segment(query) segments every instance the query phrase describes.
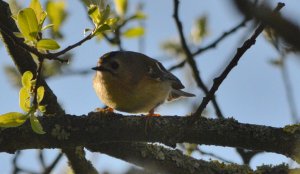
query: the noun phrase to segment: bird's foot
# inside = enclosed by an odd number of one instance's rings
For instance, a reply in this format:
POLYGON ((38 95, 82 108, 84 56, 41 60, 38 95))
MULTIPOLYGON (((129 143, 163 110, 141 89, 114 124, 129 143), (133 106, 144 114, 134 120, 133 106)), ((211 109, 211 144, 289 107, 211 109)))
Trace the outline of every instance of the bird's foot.
POLYGON ((147 115, 145 116, 150 117, 155 117, 162 116, 160 114, 156 114, 154 113, 154 109, 151 109, 147 115))
POLYGON ((160 114, 150 113, 149 113, 145 116, 148 117, 157 117, 162 116, 160 114))
POLYGON ((105 107, 107 108, 96 108, 95 111, 98 112, 114 112, 114 109, 109 107, 105 107))

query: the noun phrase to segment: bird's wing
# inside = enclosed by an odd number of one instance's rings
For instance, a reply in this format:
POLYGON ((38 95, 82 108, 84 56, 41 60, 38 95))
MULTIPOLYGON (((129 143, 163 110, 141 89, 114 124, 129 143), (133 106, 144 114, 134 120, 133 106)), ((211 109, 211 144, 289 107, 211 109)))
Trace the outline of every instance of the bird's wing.
POLYGON ((163 81, 167 80, 171 81, 173 89, 183 89, 184 87, 180 80, 174 75, 165 69, 165 68, 161 63, 157 61, 153 61, 153 65, 152 63, 148 68, 148 73, 150 77, 156 80, 163 81))

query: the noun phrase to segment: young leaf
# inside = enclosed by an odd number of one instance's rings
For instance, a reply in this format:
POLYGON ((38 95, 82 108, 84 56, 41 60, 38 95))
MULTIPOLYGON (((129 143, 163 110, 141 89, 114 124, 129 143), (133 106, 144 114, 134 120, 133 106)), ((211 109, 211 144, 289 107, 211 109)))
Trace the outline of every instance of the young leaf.
POLYGON ((124 36, 128 38, 140 37, 141 36, 144 34, 144 28, 142 27, 133 27, 135 28, 131 28, 127 30, 123 33, 123 37, 124 36))
POLYGON ((94 35, 102 34, 100 33, 107 30, 110 30, 111 29, 109 25, 105 24, 102 25, 95 30, 94 35))
POLYGON ((24 38, 23 34, 19 32, 13 32, 14 35, 19 38, 24 38))
POLYGON ((114 26, 118 20, 118 18, 110 18, 106 20, 105 23, 106 24, 110 26, 114 26))
POLYGON ((127 0, 114 0, 115 8, 116 6, 116 11, 118 15, 123 17, 123 15, 124 17, 127 11, 127 4, 128 4, 127 0))
POLYGON ((22 78, 22 86, 29 90, 31 89, 31 85, 32 85, 31 81, 33 77, 33 74, 29 71, 25 71, 27 72, 23 73, 22 78))
POLYGON ((44 105, 38 105, 38 110, 43 113, 47 112, 46 111, 46 106, 44 105))
POLYGON ((33 9, 31 8, 26 8, 22 10, 18 13, 17 19, 17 23, 18 27, 23 35, 24 35, 25 39, 31 41, 36 41, 37 35, 39 30, 37 18, 33 9))
POLYGON ((27 117, 27 116, 21 113, 15 112, 11 112, 1 115, 0 116, 0 127, 7 127, 5 128, 12 127, 16 127, 21 125, 26 121, 27 117))
POLYGON ((89 28, 85 28, 84 31, 84 36, 86 36, 88 32, 91 32, 93 30, 89 28))
POLYGON ((95 26, 98 26, 100 22, 100 12, 98 6, 97 6, 93 4, 91 4, 88 8, 88 13, 93 22, 95 26))
POLYGON ((109 16, 110 14, 110 7, 111 6, 107 5, 104 11, 102 12, 104 13, 100 13, 101 17, 100 23, 98 24, 101 24, 105 22, 109 16))
POLYGON ((49 28, 55 26, 53 24, 49 24, 43 27, 42 28, 41 30, 43 31, 49 28))
POLYGON ((11 16, 14 21, 17 22, 17 14, 12 14, 11 16))
POLYGON ((59 44, 54 40, 52 39, 42 39, 38 41, 36 46, 37 46, 38 49, 47 50, 56 50, 60 48, 59 44))
POLYGON ((32 129, 35 133, 40 134, 45 134, 46 132, 44 131, 42 126, 36 116, 32 115, 30 117, 30 121, 32 129))
POLYGON ((39 86, 41 87, 38 87, 37 92, 37 102, 40 103, 43 99, 45 90, 43 86, 39 86))
POLYGON ((134 19, 136 19, 141 20, 146 19, 146 15, 142 12, 141 11, 137 11, 134 17, 134 19))
POLYGON ((197 19, 191 31, 191 35, 194 42, 197 43, 201 41, 208 33, 207 28, 207 16, 201 16, 201 17, 197 19))
POLYGON ((38 21, 39 23, 38 22, 39 26, 39 31, 41 31, 43 27, 43 24, 45 20, 47 15, 46 11, 43 11, 40 16, 40 20, 38 21))
POLYGON ((49 17, 50 23, 54 24, 53 25, 53 28, 52 28, 54 32, 59 32, 59 30, 64 20, 66 19, 67 15, 65 8, 65 1, 47 1, 46 8, 47 13, 49 17))
POLYGON ((43 13, 43 10, 39 0, 31 0, 30 6, 29 7, 33 9, 36 15, 37 20, 39 23, 44 16, 43 13))
POLYGON ((19 95, 19 105, 22 110, 27 113, 30 111, 30 95, 28 89, 27 89, 24 87, 23 86, 20 90, 19 95))

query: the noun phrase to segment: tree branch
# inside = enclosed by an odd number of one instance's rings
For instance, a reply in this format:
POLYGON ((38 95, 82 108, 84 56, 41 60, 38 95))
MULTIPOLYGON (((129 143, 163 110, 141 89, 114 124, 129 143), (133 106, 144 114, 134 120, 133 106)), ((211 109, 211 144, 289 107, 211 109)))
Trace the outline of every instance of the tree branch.
MULTIPOLYGON (((200 105, 195 113, 195 115, 201 115, 201 114, 204 110, 209 102, 209 101, 213 99, 215 94, 219 87, 231 71, 238 63, 240 59, 243 55, 251 46, 255 44, 256 40, 256 39, 261 32, 262 32, 265 27, 265 25, 264 24, 260 24, 253 34, 249 39, 245 41, 241 47, 237 49, 237 51, 235 55, 225 69, 221 74, 220 76, 214 79, 214 82, 211 88, 207 94, 203 99, 200 105)), ((274 12, 278 12, 280 9, 284 7, 284 4, 282 3, 278 3, 277 7, 275 8, 274 12)))
POLYGON ((218 38, 210 44, 204 47, 200 48, 192 54, 194 55, 192 56, 195 56, 202 53, 203 52, 212 48, 215 48, 219 42, 220 42, 228 36, 235 32, 242 27, 246 26, 244 25, 252 18, 247 18, 247 16, 244 20, 239 23, 239 24, 228 31, 225 32, 218 38))
POLYGON ((281 15, 275 15, 269 7, 263 6, 253 8, 253 3, 247 1, 236 0, 234 1, 240 11, 247 16, 252 16, 266 25, 267 25, 274 29, 276 32, 278 34, 288 43, 292 45, 294 51, 295 50, 300 51, 300 31, 299 26, 287 19, 281 15))
MULTIPOLYGON (((179 0, 174 0, 174 10, 173 17, 175 21, 180 38, 181 44, 186 56, 186 59, 192 70, 194 78, 199 88, 202 89, 206 96, 208 93, 208 89, 205 85, 203 81, 200 76, 198 68, 193 56, 188 46, 187 45, 183 32, 183 29, 181 21, 180 22, 178 13, 179 5, 179 0)), ((224 118, 224 117, 219 106, 216 101, 214 96, 213 95, 212 103, 215 110, 218 118, 224 118)))
POLYGON ((239 123, 232 119, 209 119, 201 117, 194 123, 190 117, 169 116, 149 118, 137 116, 123 116, 119 114, 111 113, 91 113, 88 115, 78 116, 64 115, 57 117, 42 117, 40 120, 46 133, 45 135, 39 135, 34 133, 28 123, 18 128, 8 128, 0 132, 0 151, 5 152, 14 152, 17 150, 37 148, 68 148, 78 146, 86 146, 94 144, 100 144, 104 142, 159 142, 167 144, 181 143, 185 142, 199 144, 226 146, 237 147, 254 150, 279 153, 291 158, 300 163, 299 153, 300 155, 300 129, 298 125, 290 126, 283 128, 277 128, 265 126, 246 124, 239 123), (146 124, 150 127, 146 133, 145 128, 146 124))
MULTIPOLYGON (((16 41, 28 46, 22 42, 19 38, 15 38, 18 40, 12 40, 12 37, 8 36, 6 31, 6 33, 1 27, 0 31, 3 41, 15 64, 21 74, 22 74, 26 71, 37 72, 37 66, 32 57, 26 50, 18 44, 16 44, 16 41)), ((58 103, 55 95, 52 91, 47 84, 44 79, 40 78, 40 85, 44 86, 45 90, 45 94, 42 103, 47 105, 46 114, 59 116, 64 114, 64 111, 58 103)), ((9 7, 7 3, 1 0, 0 3, 0 26, 5 26, 4 28, 11 32, 19 32, 17 27, 15 23, 11 17, 11 13, 9 7)), ((83 166, 89 162, 85 159, 78 159, 78 156, 70 152, 66 154, 70 162, 73 163, 80 161, 87 162, 85 163, 81 163, 81 168, 80 172, 73 169, 75 173, 80 173, 85 169, 90 169, 87 171, 96 171, 96 169, 93 169, 93 166, 83 166)), ((62 51, 66 51, 66 49, 72 49, 69 47, 62 51)), ((17 135, 15 136, 19 136, 22 134, 17 135)), ((63 52, 59 53, 60 54, 63 52)), ((29 140, 32 138, 28 139, 29 140)))
MULTIPOLYGON (((23 49, 11 39, 12 38, 3 33, 3 30, 0 30, 0 34, 2 35, 3 42, 7 49, 11 57, 19 71, 21 75, 22 74, 27 71, 36 72, 37 70, 37 66, 32 57, 28 52, 23 49)), ((39 84, 45 87, 45 96, 42 102, 43 104, 47 104, 47 109, 46 113, 49 114, 62 114, 65 112, 64 111, 58 103, 57 98, 47 84, 44 79, 41 79, 39 84)), ((6 28, 10 30, 10 32, 19 32, 19 31, 15 23, 11 17, 11 13, 8 4, 2 1, 0 1, 0 24, 6 26, 6 28)), ((32 74, 36 75, 35 73, 32 74)))
MULTIPOLYGON (((194 56, 196 56, 208 50, 216 47, 218 43, 219 43, 223 40, 228 36, 229 36, 234 33, 239 29, 244 26, 248 22, 250 18, 245 18, 244 20, 240 22, 237 26, 235 26, 229 30, 224 32, 223 34, 216 39, 211 43, 204 47, 199 48, 198 50, 191 54, 194 56)), ((186 62, 186 60, 184 60, 179 63, 170 67, 170 68, 167 70, 172 71, 176 69, 184 66, 186 62)))
POLYGON ((256 171, 254 171, 247 165, 227 164, 216 161, 209 162, 202 160, 197 160, 189 156, 183 155, 181 151, 164 148, 162 146, 150 144, 142 143, 103 143, 103 144, 88 146, 88 149, 94 152, 103 152, 107 154, 132 163, 139 166, 143 167, 147 170, 150 169, 153 173, 171 174, 200 174, 198 173, 213 174, 221 173, 232 174, 250 173, 259 174, 290 174, 290 172, 299 172, 299 169, 294 169, 290 170, 287 165, 269 166, 258 166, 256 171))
POLYGON ((14 30, 12 30, 5 25, 4 23, 0 22, 0 30, 2 35, 5 35, 11 39, 14 43, 27 51, 28 51, 36 55, 37 57, 52 60, 57 60, 61 62, 68 62, 68 60, 64 60, 59 58, 58 57, 75 48, 81 45, 85 42, 89 40, 93 37, 92 33, 91 33, 76 43, 73 44, 58 52, 54 53, 49 53, 51 52, 45 53, 43 53, 34 47, 28 45, 23 42, 23 39, 18 38, 14 35, 12 31, 16 31, 16 29, 14 30))

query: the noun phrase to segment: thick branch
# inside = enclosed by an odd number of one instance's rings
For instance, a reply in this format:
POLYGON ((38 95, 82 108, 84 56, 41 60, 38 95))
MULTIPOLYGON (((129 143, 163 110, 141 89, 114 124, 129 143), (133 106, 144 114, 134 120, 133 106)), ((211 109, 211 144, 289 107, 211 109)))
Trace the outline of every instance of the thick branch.
POLYGON ((38 135, 32 132, 30 126, 26 124, 18 128, 5 129, 0 132, 0 151, 7 152, 13 152, 17 150, 37 148, 59 148, 81 146, 85 146, 107 142, 159 142, 167 144, 188 142, 190 143, 237 147, 254 150, 279 153, 300 162, 298 155, 300 151, 299 145, 300 139, 300 129, 296 124, 294 127, 280 128, 239 123, 232 119, 210 119, 199 117, 199 121, 192 122, 190 117, 166 116, 164 117, 152 118, 136 116, 122 116, 118 114, 110 113, 91 113, 87 116, 76 116, 66 115, 58 117, 42 117, 40 120, 47 134, 43 135, 38 135))
POLYGON ((299 26, 290 20, 281 15, 274 15, 269 7, 265 6, 254 7, 253 3, 249 1, 236 0, 233 2, 235 2, 240 11, 246 15, 247 16, 252 16, 266 25, 267 25, 274 29, 287 43, 291 45, 293 50, 295 50, 300 51, 300 30, 299 26))
MULTIPOLYGON (((5 45, 13 60, 20 73, 22 74, 26 71, 37 72, 37 66, 32 57, 24 48, 17 43, 19 42, 25 45, 20 39, 16 38, 14 41, 12 36, 6 34, 13 32, 18 32, 18 29, 15 23, 11 17, 11 13, 8 5, 6 2, 0 1, 0 26, 6 26, 2 28, 8 29, 8 32, 6 32, 1 28, 0 32, 5 45)), ((64 111, 59 104, 55 95, 52 91, 47 84, 44 79, 40 78, 39 82, 45 89, 45 94, 43 99, 43 103, 47 104, 47 114, 52 115, 56 114, 56 116, 63 115, 64 111)), ((83 169, 87 169, 87 171, 96 171, 92 165, 87 165, 89 164, 87 160, 83 158, 79 159, 73 151, 73 153, 69 151, 66 155, 71 163, 86 162, 84 163, 80 163, 82 168, 79 170, 75 170, 78 169, 73 167, 74 173, 82 173, 83 169)), ((59 54, 63 54, 68 49, 72 49, 72 47, 69 47, 59 53, 59 54)), ((81 41, 77 44, 81 45, 81 41)), ((20 136, 19 134, 15 136, 20 136)), ((30 140, 31 138, 27 139, 30 140)))
POLYGON ((145 168, 147 172, 150 168, 151 172, 167 174, 197 174, 201 173, 210 174, 240 174, 245 173, 262 174, 289 174, 292 172, 299 172, 299 169, 294 169, 290 170, 287 165, 269 166, 258 166, 257 170, 253 171, 248 165, 226 164, 215 161, 208 162, 203 160, 197 160, 191 157, 182 154, 182 152, 178 150, 168 149, 161 146, 157 145, 142 143, 103 143, 103 144, 92 146, 86 147, 90 150, 94 152, 103 152, 107 154, 132 163, 145 168))
MULTIPOLYGON (((8 36, 4 34, 2 30, 0 30, 0 32, 2 36, 3 42, 5 45, 11 57, 19 71, 22 75, 25 71, 37 72, 37 66, 32 57, 30 54, 18 45, 8 36)), ((47 104, 47 113, 49 114, 60 113, 64 113, 63 109, 60 106, 57 101, 56 97, 52 91, 46 83, 44 79, 41 79, 39 84, 45 87, 45 96, 43 100, 44 103, 47 104)), ((17 27, 15 23, 11 17, 11 13, 7 4, 6 2, 0 1, 0 24, 3 25, 12 32, 19 32, 17 27)))

